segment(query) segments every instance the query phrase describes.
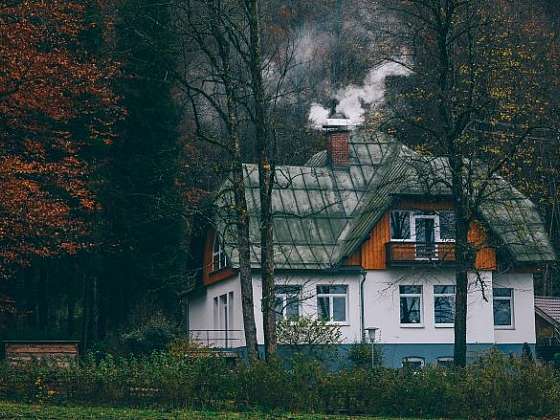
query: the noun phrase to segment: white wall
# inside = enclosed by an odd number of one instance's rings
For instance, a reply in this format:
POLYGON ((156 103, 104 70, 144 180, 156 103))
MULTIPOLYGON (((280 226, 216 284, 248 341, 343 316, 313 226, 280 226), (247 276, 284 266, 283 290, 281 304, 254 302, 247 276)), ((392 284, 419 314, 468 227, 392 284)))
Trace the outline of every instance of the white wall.
MULTIPOLYGON (((365 305, 365 327, 378 327, 378 342, 387 343, 451 343, 455 340, 453 327, 436 326, 434 319, 434 306, 433 285, 455 285, 454 273, 449 270, 420 268, 412 270, 369 271, 364 287, 365 305), (399 285, 422 285, 423 294, 422 298, 423 321, 420 325, 402 326, 400 322, 399 285)), ((470 275, 469 286, 467 318, 467 342, 472 343, 494 343, 493 316, 491 298, 491 292, 489 302, 484 301, 475 275, 470 275)), ((492 272, 479 273, 487 288, 491 291, 492 277, 492 272)))
MULTIPOLYGON (((412 270, 368 271, 364 285, 364 326, 379 328, 377 339, 382 343, 393 344, 453 343, 454 337, 453 328, 436 326, 434 320, 433 284, 450 285, 455 283, 454 274, 451 270, 418 268, 412 270), (406 327, 400 325, 399 285, 423 285, 423 322, 421 326, 406 327)), ((485 344, 535 343, 533 289, 532 275, 527 273, 510 273, 499 275, 488 272, 480 272, 481 278, 484 282, 487 301, 483 298, 479 282, 473 273, 469 278, 470 282, 468 300, 467 342, 485 344), (495 329, 493 321, 492 288, 493 283, 498 287, 510 287, 514 289, 514 326, 510 329, 495 329)), ((358 342, 361 338, 360 309, 360 283, 363 275, 359 272, 347 273, 308 273, 286 274, 276 272, 276 284, 302 285, 303 297, 300 309, 301 313, 313 316, 317 314, 316 285, 344 284, 348 286, 348 321, 340 325, 344 343, 358 342)), ((208 287, 205 294, 191 299, 189 313, 190 329, 214 329, 213 298, 232 291, 234 294, 234 329, 243 330, 239 277, 236 276, 208 287)), ((262 323, 262 314, 260 309, 261 283, 259 275, 255 274, 253 280, 258 343, 263 344, 262 323)), ((243 332, 235 334, 240 347, 244 345, 243 332)))
MULTIPOLYGON (((290 274, 276 273, 275 282, 278 285, 302 285, 302 299, 300 309, 300 313, 306 316, 317 316, 317 308, 316 289, 318 285, 347 285, 347 321, 339 324, 342 335, 342 342, 348 344, 360 341, 361 337, 360 328, 360 299, 359 284, 363 274, 357 272, 349 272, 345 273, 330 273, 290 274)), ((262 331, 262 314, 257 303, 256 304, 256 314, 259 344, 263 342, 262 331)), ((255 303, 259 302, 262 295, 260 278, 256 275, 253 282, 255 293, 255 303)))
MULTIPOLYGON (((228 293, 233 291, 233 317, 231 330, 242 330, 243 327, 241 305, 241 296, 240 283, 237 275, 231 278, 206 287, 206 292, 198 296, 194 296, 189 299, 189 330, 208 330, 215 329, 214 318, 214 298, 228 293)), ((216 338, 224 338, 222 334, 214 332, 208 333, 208 337, 205 332, 192 332, 191 334, 196 337, 202 342, 206 343, 206 337, 210 338, 210 345, 215 346, 219 346, 223 344, 223 340, 216 340, 216 338)), ((230 336, 236 340, 232 341, 231 346, 234 347, 245 346, 243 332, 233 332, 230 336)))
POLYGON ((513 316, 514 320, 512 328, 496 329, 495 332, 496 343, 506 344, 517 343, 536 343, 534 303, 534 296, 533 277, 531 273, 506 273, 504 274, 495 274, 494 279, 494 283, 495 287, 505 287, 513 289, 513 316))

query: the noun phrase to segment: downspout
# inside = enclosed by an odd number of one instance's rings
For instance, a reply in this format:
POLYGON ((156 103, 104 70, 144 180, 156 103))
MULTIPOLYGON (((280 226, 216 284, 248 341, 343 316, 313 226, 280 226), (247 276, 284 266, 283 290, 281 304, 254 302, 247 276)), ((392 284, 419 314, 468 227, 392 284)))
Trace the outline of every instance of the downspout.
POLYGON ((361 335, 361 339, 362 343, 365 343, 365 319, 364 296, 364 285, 366 278, 367 274, 367 270, 361 269, 362 278, 360 282, 360 321, 361 335))

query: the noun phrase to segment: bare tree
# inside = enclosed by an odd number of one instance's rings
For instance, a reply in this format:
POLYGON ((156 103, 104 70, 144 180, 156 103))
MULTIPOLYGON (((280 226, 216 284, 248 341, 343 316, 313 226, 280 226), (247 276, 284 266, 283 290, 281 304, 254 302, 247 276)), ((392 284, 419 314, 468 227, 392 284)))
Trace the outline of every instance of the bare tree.
POLYGON ((253 285, 249 243, 249 216, 245 194, 245 184, 242 153, 240 98, 244 96, 245 83, 242 70, 239 66, 240 58, 235 46, 240 34, 235 19, 240 10, 234 2, 188 0, 176 2, 178 25, 181 36, 181 45, 184 57, 196 57, 197 68, 192 68, 189 62, 184 62, 185 67, 181 73, 177 71, 175 75, 190 102, 196 126, 197 136, 201 139, 215 145, 227 154, 229 163, 226 169, 229 174, 234 203, 231 209, 233 222, 235 227, 239 257, 239 270, 243 319, 246 348, 249 360, 258 359, 258 350, 254 309, 253 285), (208 122, 208 112, 213 114, 222 130, 212 130, 214 121, 208 122), (220 135, 225 131, 225 139, 220 135))
POLYGON ((456 294, 454 358, 456 366, 466 365, 466 334, 468 273, 474 271, 474 250, 468 239, 469 228, 478 217, 485 205, 502 197, 500 189, 495 186, 498 176, 504 165, 534 131, 541 126, 540 121, 535 121, 522 114, 511 102, 511 98, 495 93, 504 86, 496 75, 502 72, 511 72, 507 61, 497 56, 493 42, 506 27, 496 11, 503 7, 503 3, 483 0, 470 1, 454 0, 397 0, 385 2, 388 9, 398 14, 408 25, 403 40, 413 54, 414 66, 407 62, 400 63, 413 69, 411 91, 403 95, 405 102, 420 101, 425 108, 421 117, 406 107, 393 110, 393 118, 390 124, 397 122, 399 128, 405 127, 406 133, 416 132, 416 145, 436 157, 445 157, 448 163, 444 169, 448 174, 443 181, 451 192, 455 214, 456 294), (507 123, 507 130, 497 130, 500 122, 507 123), (479 132, 482 127, 486 130, 484 136, 479 132))

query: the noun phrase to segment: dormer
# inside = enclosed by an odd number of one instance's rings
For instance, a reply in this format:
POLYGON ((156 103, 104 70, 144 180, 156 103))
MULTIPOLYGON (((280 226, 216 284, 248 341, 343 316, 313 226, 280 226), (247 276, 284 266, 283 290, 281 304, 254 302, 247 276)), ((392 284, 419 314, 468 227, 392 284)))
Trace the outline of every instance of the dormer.
MULTIPOLYGON (((348 258, 347 265, 360 265, 366 269, 384 269, 392 267, 412 267, 432 264, 433 265, 451 266, 455 264, 455 246, 454 215, 452 203, 448 201, 443 201, 401 200, 388 210, 375 226, 371 232, 370 236, 354 254, 348 258)), ((482 270, 496 270, 496 251, 488 245, 488 236, 480 223, 472 223, 469 232, 469 239, 475 250, 475 268, 482 270)))

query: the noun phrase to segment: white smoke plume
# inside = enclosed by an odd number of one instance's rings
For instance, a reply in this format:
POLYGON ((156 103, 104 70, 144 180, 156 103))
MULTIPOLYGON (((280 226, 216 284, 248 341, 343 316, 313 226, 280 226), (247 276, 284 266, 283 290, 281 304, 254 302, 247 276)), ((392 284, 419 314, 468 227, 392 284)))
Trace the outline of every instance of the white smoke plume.
MULTIPOLYGON (((409 75, 411 71, 403 65, 393 62, 385 62, 369 71, 363 82, 362 86, 350 85, 339 90, 335 95, 337 101, 336 112, 343 113, 346 117, 350 119, 352 124, 357 125, 362 124, 365 118, 366 108, 376 107, 382 104, 385 98, 385 79, 389 76, 405 76, 409 75)), ((321 128, 325 123, 329 116, 330 111, 319 104, 313 103, 310 110, 309 120, 314 128, 321 128)))

